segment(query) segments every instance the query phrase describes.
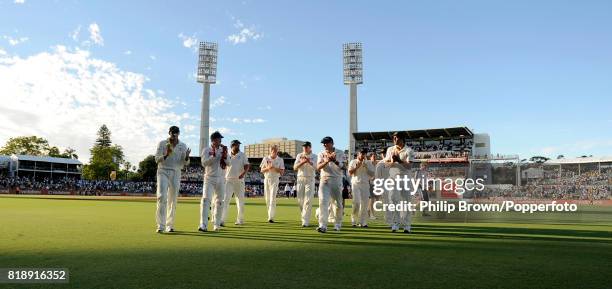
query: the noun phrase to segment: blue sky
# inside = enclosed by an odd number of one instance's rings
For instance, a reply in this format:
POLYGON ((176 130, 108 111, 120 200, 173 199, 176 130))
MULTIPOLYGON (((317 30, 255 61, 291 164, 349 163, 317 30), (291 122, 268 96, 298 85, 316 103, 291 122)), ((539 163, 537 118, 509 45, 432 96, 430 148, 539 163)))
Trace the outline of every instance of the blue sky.
MULTIPOLYGON (((184 127, 183 137, 191 147, 197 148, 201 87, 194 79, 196 53, 188 41, 214 41, 219 43, 218 84, 212 85, 212 126, 225 132, 228 139, 237 138, 248 144, 278 136, 315 141, 330 134, 342 148, 347 145, 348 111, 348 88, 342 84, 342 42, 360 41, 364 43, 364 84, 359 87, 359 131, 368 131, 466 126, 491 135, 493 153, 517 153, 524 157, 535 155, 612 155, 612 1, 179 1, 23 1, 0 1, 0 75, 15 77, 7 85, 21 81, 28 83, 0 92, 6 116, 26 111, 33 105, 22 99, 34 99, 43 106, 36 114, 37 122, 19 121, 21 131, 0 126, 0 142, 23 133, 40 134, 61 147, 72 146, 85 156, 100 122, 109 122, 117 143, 125 147, 129 157, 135 161, 154 150, 154 142, 164 137, 166 124, 177 123, 184 127), (56 65, 58 59, 74 64, 75 55, 88 64, 87 71, 104 70, 105 93, 97 91, 97 78, 67 75, 76 84, 63 87, 48 85, 30 91, 24 87, 39 85, 40 81, 27 81, 30 70, 56 65), (88 120, 66 119, 57 123, 73 133, 69 134, 48 127, 54 118, 70 114, 84 103, 104 103, 120 98, 126 106, 87 110, 88 120), (93 90, 88 99, 75 101, 73 96, 84 90, 93 90), (55 113, 45 109, 44 101, 56 102, 48 107, 69 108, 55 113), (131 116, 135 105, 150 107, 131 116), (141 76, 145 80, 131 82, 130 73, 141 76), (149 130, 136 136, 128 136, 136 130, 149 130), (44 97, 47 88, 54 92, 44 97), (170 113, 161 119, 155 115, 170 113)), ((70 64, 47 70, 64 72, 70 64)))

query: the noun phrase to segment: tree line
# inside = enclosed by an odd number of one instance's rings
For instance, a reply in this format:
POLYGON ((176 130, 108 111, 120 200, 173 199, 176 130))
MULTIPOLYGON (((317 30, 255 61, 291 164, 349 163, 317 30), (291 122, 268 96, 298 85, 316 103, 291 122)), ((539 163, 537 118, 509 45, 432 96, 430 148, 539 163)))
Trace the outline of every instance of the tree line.
MULTIPOLYGON (((121 146, 112 142, 111 137, 111 131, 104 123, 99 129, 97 133, 97 137, 90 151, 91 155, 89 160, 89 164, 84 165, 82 170, 83 178, 90 180, 109 180, 113 179, 139 181, 154 181, 157 167, 153 154, 148 156, 138 163, 138 167, 134 166, 126 160, 121 146)), ((47 140, 41 137, 35 136, 21 136, 9 139, 4 146, 0 148, 0 155, 10 155, 14 154, 21 155, 45 156, 62 158, 79 159, 74 149, 67 147, 62 153, 57 146, 51 146, 47 140)))

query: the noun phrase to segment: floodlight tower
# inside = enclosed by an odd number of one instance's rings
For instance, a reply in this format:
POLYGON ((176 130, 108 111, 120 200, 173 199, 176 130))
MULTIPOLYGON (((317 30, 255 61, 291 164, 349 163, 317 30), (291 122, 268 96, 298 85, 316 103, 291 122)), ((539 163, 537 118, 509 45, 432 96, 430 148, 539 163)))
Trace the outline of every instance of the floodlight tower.
POLYGON ((363 73, 362 50, 362 43, 345 43, 343 46, 343 60, 344 84, 349 86, 350 93, 349 106, 349 154, 348 159, 352 161, 355 151, 355 141, 353 133, 357 132, 357 85, 363 83, 363 73))
POLYGON ((209 124, 210 96, 210 84, 216 83, 217 59, 218 48, 217 43, 207 42, 199 42, 199 55, 197 71, 197 82, 203 83, 203 92, 201 110, 200 141, 200 149, 199 154, 208 146, 209 124))

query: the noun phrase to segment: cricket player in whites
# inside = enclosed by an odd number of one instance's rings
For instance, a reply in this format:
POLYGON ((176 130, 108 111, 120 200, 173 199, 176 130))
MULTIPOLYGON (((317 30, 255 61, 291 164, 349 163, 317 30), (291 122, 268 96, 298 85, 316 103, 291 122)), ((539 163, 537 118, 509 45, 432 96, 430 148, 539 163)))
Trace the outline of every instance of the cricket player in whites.
POLYGON ((334 147, 334 142, 331 137, 327 136, 320 141, 324 146, 324 150, 318 154, 317 170, 320 170, 319 199, 319 208, 324 208, 319 211, 319 226, 316 230, 321 233, 326 233, 327 229, 330 202, 335 203, 335 223, 334 230, 340 231, 343 217, 342 192, 342 183, 345 158, 344 153, 334 147))
POLYGON ((176 125, 169 128, 169 138, 160 142, 156 151, 155 160, 157 164, 157 206, 156 213, 157 233, 170 232, 174 232, 174 221, 178 194, 180 189, 181 169, 189 163, 190 150, 185 143, 180 142, 178 138, 180 131, 176 125))
POLYGON ((317 161, 317 156, 312 153, 312 146, 310 142, 306 141, 302 146, 303 148, 303 152, 297 155, 294 165, 294 170, 297 171, 297 198, 301 216, 302 227, 308 227, 309 225, 312 208, 312 200, 314 196, 315 188, 315 168, 317 161))
POLYGON ((365 149, 360 150, 356 158, 349 163, 348 172, 351 177, 351 184, 353 201, 352 206, 352 213, 351 218, 353 227, 357 226, 357 224, 364 228, 368 227, 367 223, 368 217, 368 206, 370 190, 369 180, 374 174, 374 168, 372 164, 366 157, 368 150, 364 148, 365 149))
MULTIPOLYGON (((380 153, 382 162, 381 160, 376 164, 375 169, 374 179, 382 179, 383 181, 389 178, 389 169, 386 164, 384 160, 386 156, 386 149, 382 149, 380 153)), ((382 201, 385 205, 390 203, 389 191, 386 190, 382 184, 379 188, 383 190, 382 197, 382 201)), ((392 225, 391 221, 392 221, 391 211, 386 210, 388 211, 384 211, 384 218, 386 223, 390 226, 392 225)))
POLYGON ((233 140, 231 143, 230 161, 226 170, 226 179, 225 198, 223 204, 223 209, 221 221, 221 226, 224 226, 227 216, 232 195, 235 196, 237 211, 237 217, 235 225, 242 225, 244 221, 244 206, 245 184, 244 178, 250 168, 250 165, 247 157, 244 153, 240 151, 240 146, 241 142, 237 140, 233 140))
MULTIPOLYGON (((394 179, 398 176, 403 179, 404 176, 413 177, 411 168, 413 159, 413 151, 405 145, 405 133, 401 132, 395 132, 393 135, 394 146, 388 148, 385 159, 385 162, 389 168, 389 178, 394 179)), ((411 233, 411 212, 407 211, 393 211, 391 214, 392 232, 395 232, 402 227, 404 233, 411 233)), ((394 189, 390 191, 390 202, 397 205, 402 203, 411 201, 411 189, 407 190, 394 186, 394 189)))
POLYGON ((223 204, 225 188, 225 169, 229 161, 229 155, 227 151, 227 147, 221 144, 223 136, 217 131, 210 135, 211 142, 211 146, 203 149, 201 153, 201 163, 204 168, 204 172, 203 193, 200 205, 200 224, 197 231, 206 232, 208 227, 208 218, 212 200, 213 202, 211 222, 212 222, 214 231, 220 230, 221 222, 221 215, 223 211, 223 204))
POLYGON ((278 156, 278 145, 274 145, 270 147, 270 155, 263 158, 260 167, 261 171, 264 175, 264 192, 268 213, 268 223, 274 223, 276 203, 276 197, 279 185, 279 178, 284 172, 285 168, 283 159, 278 156))

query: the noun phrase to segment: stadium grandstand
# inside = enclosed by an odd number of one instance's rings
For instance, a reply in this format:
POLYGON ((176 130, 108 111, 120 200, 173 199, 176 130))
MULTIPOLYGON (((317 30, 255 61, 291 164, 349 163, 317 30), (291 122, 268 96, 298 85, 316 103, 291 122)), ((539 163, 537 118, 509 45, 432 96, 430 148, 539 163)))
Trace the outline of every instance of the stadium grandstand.
MULTIPOLYGON (((483 176, 490 184, 490 179, 486 176, 491 174, 490 166, 483 166, 474 171, 469 161, 475 157, 482 158, 490 158, 490 140, 488 134, 475 134, 467 127, 450 127, 444 128, 409 130, 398 130, 406 134, 405 143, 414 153, 414 160, 413 169, 421 168, 421 163, 427 163, 427 172, 421 172, 429 178, 465 178, 470 177, 475 178, 483 176)), ((353 133, 356 143, 356 151, 366 148, 370 151, 380 152, 393 145, 392 136, 395 131, 361 132, 353 133)), ((439 191, 439 197, 455 198, 459 196, 451 192, 439 191)))
POLYGON ((548 160, 543 164, 547 167, 547 171, 556 170, 559 175, 566 174, 573 174, 582 175, 580 174, 596 171, 599 173, 605 172, 603 173, 609 172, 612 168, 612 156, 605 157, 589 157, 567 158, 563 158, 552 160, 548 160))
MULTIPOLYGON (((453 127, 451 128, 428 129, 414 130, 402 130, 406 135, 405 143, 415 152, 415 160, 418 162, 448 162, 452 163, 461 162, 468 162, 469 158, 473 156, 490 156, 490 143, 488 134, 474 134, 468 127, 453 127)), ((380 132, 358 132, 353 134, 356 141, 356 151, 366 148, 372 151, 379 151, 393 145, 392 138, 392 134, 396 131, 384 131, 380 132)))
POLYGON ((12 165, 11 158, 8 156, 0 156, 0 178, 12 176, 12 172, 11 163, 12 165))
POLYGON ((82 164, 79 160, 75 159, 62 158, 42 156, 22 155, 12 155, 10 156, 0 156, 0 171, 6 171, 6 175, 10 176, 21 177, 44 178, 54 179, 67 178, 71 178, 80 179, 82 174, 82 164))

